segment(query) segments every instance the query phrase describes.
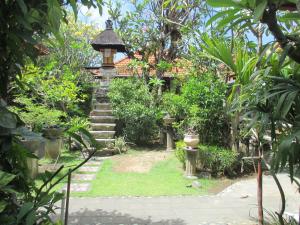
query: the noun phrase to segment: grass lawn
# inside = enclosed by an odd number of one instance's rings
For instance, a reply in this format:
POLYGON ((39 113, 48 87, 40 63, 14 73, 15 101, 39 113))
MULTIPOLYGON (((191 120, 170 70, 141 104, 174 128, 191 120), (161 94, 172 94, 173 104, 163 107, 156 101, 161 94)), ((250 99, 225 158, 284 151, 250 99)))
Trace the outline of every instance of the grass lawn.
MULTIPOLYGON (((154 163, 147 172, 124 172, 116 171, 115 167, 120 161, 127 160, 128 156, 141 157, 145 154, 149 153, 149 151, 140 151, 132 150, 128 153, 120 156, 115 156, 104 161, 99 171, 97 172, 96 179, 92 181, 85 181, 91 183, 92 187, 90 191, 86 192, 71 193, 72 196, 83 197, 112 196, 160 196, 183 195, 201 195, 208 194, 209 190, 220 183, 220 181, 213 179, 198 179, 202 186, 200 189, 189 187, 193 181, 185 178, 183 175, 183 171, 180 163, 175 157, 173 153, 171 153, 164 159, 154 163)), ((68 167, 73 166, 79 163, 78 157, 79 153, 71 153, 64 151, 58 163, 63 163, 67 168, 63 170, 66 171, 68 167)), ((62 184, 58 185, 56 189, 61 189, 66 183, 66 178, 62 184)), ((54 163, 50 160, 43 160, 42 163, 54 163)))
POLYGON ((74 194, 77 196, 88 196, 92 197, 99 196, 152 196, 175 195, 193 195, 208 194, 207 189, 217 182, 214 180, 202 179, 198 180, 202 183, 202 188, 198 190, 187 186, 193 182, 183 177, 183 173, 179 166, 181 166, 177 159, 172 155, 166 160, 156 163, 150 171, 146 173, 129 172, 125 173, 117 172, 113 171, 113 167, 114 161, 110 159, 104 162, 101 171, 98 172, 96 180, 92 181, 92 188, 90 191, 83 194, 74 194))

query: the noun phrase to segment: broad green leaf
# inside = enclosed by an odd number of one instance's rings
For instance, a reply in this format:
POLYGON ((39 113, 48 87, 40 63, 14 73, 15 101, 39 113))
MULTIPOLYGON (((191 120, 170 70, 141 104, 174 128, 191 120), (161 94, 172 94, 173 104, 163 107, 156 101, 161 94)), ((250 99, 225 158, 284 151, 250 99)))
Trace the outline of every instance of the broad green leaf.
POLYGON ((7 205, 8 204, 4 201, 0 201, 0 213, 4 210, 7 205))
POLYGON ((163 7, 166 8, 170 5, 171 1, 172 0, 164 0, 163 3, 163 7))
POLYGON ((261 0, 261 1, 256 7, 254 10, 254 20, 256 21, 260 20, 263 14, 268 2, 267 0, 261 0))
POLYGON ((256 5, 256 1, 258 0, 247 0, 247 4, 248 3, 250 8, 253 9, 254 9, 256 5))
POLYGON ((11 182, 16 176, 16 175, 5 172, 0 170, 0 186, 5 186, 11 182))
POLYGON ((240 15, 238 14, 234 14, 234 12, 230 12, 232 13, 228 13, 226 17, 221 20, 220 21, 217 26, 216 29, 222 29, 227 25, 231 23, 236 19, 240 17, 240 15))
POLYGON ((281 115, 281 110, 283 105, 285 101, 287 96, 288 96, 288 92, 284 92, 280 97, 277 104, 275 113, 279 118, 281 115))
POLYGON ((213 16, 206 22, 206 26, 208 26, 212 24, 212 23, 220 18, 224 17, 225 16, 230 12, 233 12, 233 14, 239 11, 239 9, 233 9, 231 10, 225 10, 217 13, 213 16))
POLYGON ((77 134, 74 132, 68 132, 67 130, 67 134, 71 137, 73 138, 81 144, 86 148, 88 148, 88 147, 85 143, 81 136, 77 134))
POLYGON ((237 17, 237 19, 233 21, 229 24, 229 27, 228 25, 226 30, 224 30, 225 35, 230 29, 238 29, 239 32, 244 31, 242 30, 246 27, 249 27, 249 24, 247 20, 251 18, 249 17, 241 17, 243 18, 237 17), (244 22, 245 22, 246 26, 245 27, 241 24, 244 22))
POLYGON ((25 219, 26 225, 34 225, 36 221, 37 217, 36 219, 36 215, 35 211, 31 211, 26 217, 26 221, 25 219))
POLYGON ((289 112, 291 107, 294 102, 294 101, 298 94, 298 91, 294 91, 290 93, 289 93, 285 101, 285 103, 281 113, 281 117, 284 118, 285 118, 288 113, 289 112))
POLYGON ((73 11, 75 18, 75 22, 77 20, 78 12, 78 10, 77 5, 75 0, 70 0, 70 4, 73 10, 73 11))
POLYGON ((57 36, 58 35, 54 33, 58 33, 58 32, 60 25, 60 21, 63 17, 62 13, 62 9, 60 6, 59 2, 56 0, 47 0, 48 10, 48 19, 50 23, 51 29, 55 36, 57 36))
POLYGON ((23 0, 17 0, 17 2, 22 11, 22 12, 24 15, 27 14, 27 7, 23 0))
POLYGON ((279 17, 278 20, 283 22, 287 22, 295 20, 300 20, 300 14, 298 13, 288 13, 284 15, 279 17))
POLYGON ((286 56, 287 56, 289 51, 292 46, 289 44, 287 44, 284 49, 284 50, 281 55, 279 61, 279 67, 281 67, 286 58, 286 56))
POLYGON ((23 217, 33 209, 34 203, 32 202, 27 202, 22 205, 20 210, 17 216, 17 222, 20 222, 23 217))
POLYGON ((79 128, 79 132, 80 132, 85 135, 93 146, 93 147, 97 147, 98 145, 97 141, 95 139, 90 133, 89 131, 83 128, 79 128))

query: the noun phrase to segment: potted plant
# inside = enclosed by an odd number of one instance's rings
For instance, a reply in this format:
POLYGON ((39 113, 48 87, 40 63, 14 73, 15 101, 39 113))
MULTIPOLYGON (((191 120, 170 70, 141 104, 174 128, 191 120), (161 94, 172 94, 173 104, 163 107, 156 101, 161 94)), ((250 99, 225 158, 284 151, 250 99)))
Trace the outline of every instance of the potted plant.
POLYGON ((191 148, 197 148, 197 147, 199 143, 199 136, 196 130, 197 122, 195 118, 191 118, 189 122, 185 133, 184 136, 184 141, 187 146, 191 148))

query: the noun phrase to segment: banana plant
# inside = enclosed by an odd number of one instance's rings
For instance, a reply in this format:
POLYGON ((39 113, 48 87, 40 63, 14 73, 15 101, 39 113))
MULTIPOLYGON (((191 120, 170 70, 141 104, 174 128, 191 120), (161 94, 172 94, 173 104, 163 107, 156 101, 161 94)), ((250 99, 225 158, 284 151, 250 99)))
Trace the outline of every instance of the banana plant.
POLYGON ((201 41, 200 45, 203 51, 198 53, 198 56, 208 58, 216 61, 220 63, 228 69, 228 73, 231 73, 234 77, 235 80, 229 100, 232 101, 234 96, 239 88, 249 83, 251 74, 255 71, 258 60, 249 50, 246 45, 241 42, 237 42, 232 49, 231 44, 227 40, 223 39, 210 38, 207 34, 201 37, 202 43, 201 41))
POLYGON ((269 31, 274 37, 282 49, 287 49, 287 54, 294 62, 300 63, 300 38, 299 34, 300 14, 300 0, 243 0, 238 1, 232 0, 207 0, 208 4, 213 7, 222 8, 208 21, 208 25, 214 22, 217 22, 217 28, 222 28, 226 26, 227 30, 233 27, 238 27, 239 31, 247 28, 253 31, 252 25, 259 22, 265 24, 269 31))

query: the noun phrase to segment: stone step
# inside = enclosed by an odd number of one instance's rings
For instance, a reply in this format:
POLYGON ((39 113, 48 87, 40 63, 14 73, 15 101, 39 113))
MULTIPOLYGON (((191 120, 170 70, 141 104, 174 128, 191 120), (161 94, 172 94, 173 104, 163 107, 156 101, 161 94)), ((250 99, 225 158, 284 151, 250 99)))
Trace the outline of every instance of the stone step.
POLYGON ((93 116, 112 116, 113 114, 112 115, 112 110, 94 110, 90 112, 90 115, 93 116))
POLYGON ((102 139, 113 138, 115 134, 115 131, 90 131, 90 132, 96 140, 97 139, 102 139))
POLYGON ((91 126, 92 131, 113 131, 116 126, 116 124, 114 123, 92 123, 91 126))
POLYGON ((105 144, 103 145, 107 144, 112 143, 116 140, 114 139, 96 139, 96 141, 100 144, 105 144))
POLYGON ((98 110, 111 110, 112 108, 111 104, 109 103, 95 103, 94 106, 95 109, 98 110))
MULTIPOLYGON (((71 183, 70 187, 70 191, 73 192, 86 192, 90 190, 91 188, 91 184, 89 183, 71 183)), ((67 186, 66 186, 62 188, 64 189, 62 190, 67 190, 67 186)))
POLYGON ((114 116, 90 116, 90 119, 92 123, 114 123, 116 119, 114 116))

